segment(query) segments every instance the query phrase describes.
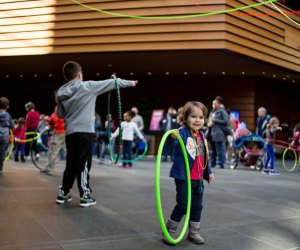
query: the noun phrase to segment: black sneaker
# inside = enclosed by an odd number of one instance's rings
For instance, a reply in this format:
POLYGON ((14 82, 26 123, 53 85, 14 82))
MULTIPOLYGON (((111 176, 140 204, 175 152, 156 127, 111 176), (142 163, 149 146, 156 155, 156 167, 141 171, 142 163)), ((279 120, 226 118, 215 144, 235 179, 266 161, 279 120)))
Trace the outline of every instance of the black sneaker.
POLYGON ((84 196, 80 197, 80 206, 82 207, 86 207, 91 206, 96 204, 96 200, 92 198, 88 195, 89 196, 84 196))
POLYGON ((68 194, 65 195, 63 190, 59 190, 59 193, 57 197, 56 202, 58 204, 64 204, 68 202, 72 201, 72 197, 68 194))

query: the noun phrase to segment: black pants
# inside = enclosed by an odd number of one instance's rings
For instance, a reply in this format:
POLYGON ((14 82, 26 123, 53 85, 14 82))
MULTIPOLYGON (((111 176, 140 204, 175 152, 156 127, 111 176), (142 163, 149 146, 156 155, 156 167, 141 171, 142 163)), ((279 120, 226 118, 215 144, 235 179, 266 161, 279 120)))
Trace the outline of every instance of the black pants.
POLYGON ((94 135, 93 133, 74 133, 66 136, 66 148, 67 152, 66 161, 66 165, 63 176, 62 185, 62 189, 66 195, 72 187, 76 177, 80 196, 85 196, 91 194, 91 189, 89 185, 89 172, 91 167, 92 153, 92 146, 94 135))

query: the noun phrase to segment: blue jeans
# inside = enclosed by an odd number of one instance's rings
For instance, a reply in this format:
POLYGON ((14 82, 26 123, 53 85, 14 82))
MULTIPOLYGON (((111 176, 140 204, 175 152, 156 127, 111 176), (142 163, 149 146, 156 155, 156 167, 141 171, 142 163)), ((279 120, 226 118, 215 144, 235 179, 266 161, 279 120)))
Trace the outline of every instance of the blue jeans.
POLYGON ((123 162, 123 165, 126 165, 127 164, 131 166, 132 164, 131 160, 132 158, 132 143, 134 142, 127 140, 123 140, 122 143, 123 162), (126 161, 127 160, 129 161, 126 161))
POLYGON ((214 167, 217 165, 218 165, 222 168, 224 168, 225 158, 226 146, 226 142, 224 141, 216 141, 218 142, 211 141, 210 146, 210 150, 209 165, 210 167, 214 167))
POLYGON ((264 169, 267 170, 269 162, 270 160, 270 166, 271 170, 274 170, 274 168, 275 154, 274 147, 271 145, 267 144, 266 147, 266 156, 267 154, 266 159, 264 165, 264 169))
MULTIPOLYGON (((177 204, 176 205, 170 217, 170 219, 176 222, 180 222, 182 218, 186 213, 187 207, 187 182, 182 180, 175 179, 176 191, 177 192, 176 199, 177 204)), ((196 222, 200 222, 203 205, 203 200, 204 186, 200 185, 200 181, 192 180, 191 183, 191 202, 190 221, 196 222)))

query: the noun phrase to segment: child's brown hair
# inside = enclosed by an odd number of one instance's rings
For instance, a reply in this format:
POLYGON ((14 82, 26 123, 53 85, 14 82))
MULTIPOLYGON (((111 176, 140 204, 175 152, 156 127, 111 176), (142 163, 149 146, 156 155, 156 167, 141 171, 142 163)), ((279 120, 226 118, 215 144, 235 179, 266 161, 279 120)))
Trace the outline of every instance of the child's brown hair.
POLYGON ((191 101, 193 102, 188 102, 183 106, 180 117, 181 120, 185 125, 187 121, 187 119, 189 115, 195 107, 200 108, 202 110, 204 117, 205 122, 207 120, 207 116, 208 112, 207 108, 203 103, 196 101, 191 101))
POLYGON ((278 125, 280 123, 279 119, 276 117, 272 117, 269 121, 268 125, 267 125, 269 128, 275 124, 277 123, 278 125))
POLYGON ((7 110, 9 106, 9 102, 8 98, 4 97, 0 97, 0 109, 7 110))

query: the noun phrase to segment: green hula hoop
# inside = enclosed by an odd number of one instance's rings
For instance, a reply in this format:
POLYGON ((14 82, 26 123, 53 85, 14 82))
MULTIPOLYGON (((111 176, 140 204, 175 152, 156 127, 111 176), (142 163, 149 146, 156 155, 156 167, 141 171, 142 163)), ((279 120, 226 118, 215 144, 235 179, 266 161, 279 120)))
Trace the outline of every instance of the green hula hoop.
POLYGON ((285 170, 285 171, 289 172, 293 172, 297 166, 298 162, 298 156, 295 150, 291 148, 286 148, 283 153, 282 160, 283 166, 285 170), (292 150, 294 152, 295 160, 294 165, 290 168, 286 166, 285 160, 285 156, 288 151, 288 150, 292 150))
POLYGON ((16 137, 15 136, 15 141, 18 142, 26 142, 24 143, 29 142, 31 142, 38 139, 40 135, 40 133, 33 131, 29 131, 31 132, 26 132, 25 135, 36 135, 35 137, 28 139, 20 139, 16 137))
MULTIPOLYGON (((135 158, 130 160, 124 160, 123 158, 119 157, 118 159, 122 161, 124 163, 133 163, 138 161, 142 159, 146 154, 148 150, 148 144, 149 143, 145 142, 145 148, 142 154, 135 158)), ((116 162, 117 156, 116 154, 113 154, 112 146, 110 142, 109 144, 109 148, 111 155, 112 161, 116 162)))
POLYGON ((180 144, 183 153, 185 165, 186 166, 187 184, 187 208, 185 220, 183 228, 179 236, 175 239, 172 238, 167 230, 162 210, 160 190, 160 166, 163 147, 167 138, 170 134, 174 134, 177 133, 176 130, 169 130, 163 136, 159 146, 156 162, 155 183, 155 187, 156 201, 158 216, 160 225, 166 240, 170 243, 175 245, 176 244, 180 242, 183 238, 186 232, 188 225, 190 216, 191 200, 191 187, 190 172, 188 159, 186 151, 185 146, 181 137, 179 136, 178 135, 178 140, 180 144))
POLYGON ((11 140, 9 153, 8 154, 5 159, 4 162, 5 164, 8 160, 8 158, 9 160, 12 153, 14 146, 14 138, 13 131, 10 129, 11 140))

